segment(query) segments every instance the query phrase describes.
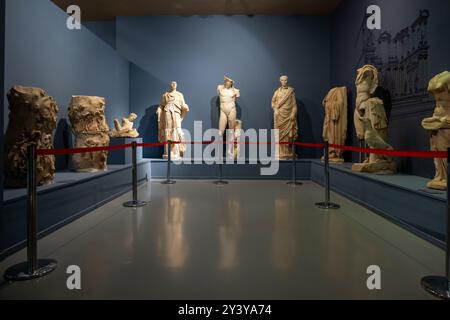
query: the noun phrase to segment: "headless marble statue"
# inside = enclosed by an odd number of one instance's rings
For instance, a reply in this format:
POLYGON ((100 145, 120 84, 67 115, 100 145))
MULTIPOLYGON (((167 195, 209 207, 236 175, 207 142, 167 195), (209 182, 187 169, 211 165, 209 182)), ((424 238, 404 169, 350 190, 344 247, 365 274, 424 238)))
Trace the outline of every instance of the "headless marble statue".
MULTIPOLYGON (((433 116, 422 121, 422 127, 431 133, 430 142, 432 152, 433 151, 447 151, 450 146, 450 72, 446 71, 434 77, 429 83, 428 90, 434 97, 436 101, 436 105, 433 116)), ((447 159, 436 158, 434 161, 436 171, 434 179, 427 184, 427 187, 432 189, 443 190, 447 190, 447 184, 448 166, 447 159)))
MULTIPOLYGON (((345 145, 347 134, 347 87, 338 87, 330 90, 329 92, 323 101, 323 106, 325 110, 325 116, 323 128, 323 139, 331 144, 341 145, 345 145)), ((333 148, 329 148, 329 161, 336 163, 344 163, 343 150, 333 148)))

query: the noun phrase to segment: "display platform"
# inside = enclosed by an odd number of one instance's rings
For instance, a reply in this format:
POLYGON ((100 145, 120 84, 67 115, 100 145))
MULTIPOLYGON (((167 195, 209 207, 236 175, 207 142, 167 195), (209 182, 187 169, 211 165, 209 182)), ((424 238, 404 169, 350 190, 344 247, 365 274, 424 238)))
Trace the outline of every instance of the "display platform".
MULTIPOLYGON (((292 160, 287 160, 279 161, 279 169, 276 175, 261 176, 261 168, 268 168, 270 164, 266 165, 251 159, 247 159, 244 164, 228 164, 224 163, 223 168, 223 179, 264 179, 268 180, 273 179, 292 179, 293 175, 292 160)), ((180 164, 172 164, 171 169, 171 174, 174 179, 218 179, 219 165, 207 165, 205 161, 199 160, 197 165, 193 163, 197 160, 193 159, 191 164, 182 163, 180 164)), ((159 179, 166 178, 167 172, 167 159, 150 159, 152 167, 152 178, 159 179)), ((302 180, 309 180, 311 176, 310 165, 311 160, 307 159, 297 159, 296 162, 297 179, 302 180)), ((263 159, 262 163, 266 163, 270 160, 264 161, 263 159)))
MULTIPOLYGON (((415 176, 399 174, 393 175, 380 175, 354 172, 350 169, 352 164, 347 163, 340 165, 330 165, 330 184, 332 190, 369 209, 387 218, 408 230, 440 247, 445 247, 446 205, 446 192, 442 191, 427 189, 426 185, 429 179, 415 176)), ((323 163, 319 160, 311 160, 311 181, 324 185, 324 172, 323 163)))
MULTIPOLYGON (((38 236, 42 237, 119 196, 131 190, 131 165, 108 165, 108 171, 91 173, 71 172, 56 172, 55 184, 38 187, 38 236)), ((10 189, 4 190, 4 197, 3 212, 1 212, 1 234, 0 261, 12 253, 24 247, 26 243, 26 188, 21 189, 10 189)), ((143 181, 151 177, 151 170, 150 161, 145 160, 138 162, 138 180, 143 181)))

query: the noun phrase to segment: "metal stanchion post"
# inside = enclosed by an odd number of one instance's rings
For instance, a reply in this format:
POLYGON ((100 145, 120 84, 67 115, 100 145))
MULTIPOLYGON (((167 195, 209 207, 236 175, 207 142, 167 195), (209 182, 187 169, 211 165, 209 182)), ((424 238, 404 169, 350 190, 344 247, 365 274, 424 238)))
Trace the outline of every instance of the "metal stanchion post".
MULTIPOLYGON (((421 283, 422 287, 429 293, 433 295, 442 299, 450 300, 450 189, 447 185, 447 208, 446 217, 447 221, 446 226, 446 255, 445 264, 446 262, 445 276, 429 276, 422 278, 421 283)), ((447 151, 447 165, 450 165, 450 148, 447 151)), ((447 176, 447 183, 450 183, 450 175, 448 171, 447 176)))
POLYGON ((227 185, 228 183, 228 182, 223 180, 223 147, 221 147, 220 149, 219 147, 220 153, 219 154, 220 160, 218 164, 218 170, 219 168, 218 175, 218 180, 213 182, 214 184, 219 185, 227 185))
POLYGON ((292 145, 292 155, 293 153, 292 162, 292 181, 290 181, 286 184, 293 186, 293 187, 302 185, 302 183, 298 182, 297 181, 296 167, 297 161, 296 162, 297 157, 296 150, 296 145, 295 140, 292 145))
MULTIPOLYGON (((365 161, 363 152, 359 152, 359 163, 363 163, 365 161)), ((363 140, 359 140, 359 146, 360 148, 364 148, 365 146, 365 141, 363 140)))
POLYGON ((167 177, 165 181, 161 182, 163 184, 174 184, 177 182, 173 180, 171 178, 171 164, 172 160, 171 159, 171 155, 172 141, 169 141, 168 144, 168 154, 167 171, 167 177))
POLYGON ((316 206, 322 209, 339 209, 340 207, 339 205, 331 202, 330 199, 330 187, 329 166, 329 144, 327 140, 325 143, 324 153, 324 157, 325 163, 324 163, 325 185, 325 202, 316 203, 316 206))
POLYGON ((228 183, 228 182, 223 180, 223 164, 221 161, 218 165, 219 171, 218 180, 213 182, 214 184, 219 185, 227 185, 228 183))
POLYGON ((133 200, 125 203, 122 205, 125 207, 130 207, 134 208, 146 206, 147 202, 143 201, 139 201, 138 199, 137 182, 138 184, 137 172, 138 168, 137 167, 137 142, 133 140, 132 145, 132 194, 133 200))
POLYGON ((13 266, 6 270, 4 277, 10 281, 17 281, 28 280, 43 277, 55 270, 57 266, 57 262, 55 260, 47 259, 37 259, 37 192, 36 169, 37 154, 36 151, 36 145, 32 144, 27 146, 27 261, 13 266))

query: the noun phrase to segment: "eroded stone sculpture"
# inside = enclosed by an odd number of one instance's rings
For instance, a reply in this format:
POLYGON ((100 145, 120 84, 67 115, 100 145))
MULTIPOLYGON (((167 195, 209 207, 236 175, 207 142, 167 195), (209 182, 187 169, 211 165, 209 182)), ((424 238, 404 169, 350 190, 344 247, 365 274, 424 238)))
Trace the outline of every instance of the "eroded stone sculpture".
MULTIPOLYGON (((436 101, 436 106, 432 117, 424 119, 422 123, 423 128, 430 132, 431 136, 430 140, 431 150, 434 151, 447 151, 450 146, 450 72, 446 71, 435 76, 429 83, 428 90, 434 97, 436 101)), ((434 161, 436 173, 434 179, 427 184, 427 187, 432 189, 445 190, 447 189, 447 182, 448 166, 447 159, 436 158, 434 161)))
MULTIPOLYGON (((236 141, 236 137, 235 130, 237 130, 237 125, 242 125, 237 123, 237 117, 236 102, 240 95, 240 90, 234 87, 234 81, 228 77, 224 77, 224 83, 218 86, 217 91, 220 101, 220 106, 219 129, 220 134, 222 137, 227 127, 227 141, 236 141)), ((227 151, 227 156, 229 157, 236 158, 238 154, 236 151, 235 145, 231 144, 228 144, 227 151)))
MULTIPOLYGON (((68 110, 68 114, 71 124, 73 133, 75 137, 75 148, 96 147, 108 146, 110 141, 109 134, 109 128, 105 119, 105 98, 93 96, 73 96, 68 110)), ((107 171, 107 151, 97 151, 95 152, 89 152, 78 154, 74 154, 72 158, 74 170, 81 172, 86 172, 107 171)))
MULTIPOLYGON (((294 88, 290 87, 288 84, 288 76, 281 76, 280 81, 281 85, 275 92, 272 99, 272 106, 274 113, 274 128, 279 130, 279 142, 295 142, 298 137, 298 133, 297 114, 298 110, 294 88)), ((277 144, 277 154, 279 159, 282 160, 292 159, 293 155, 292 150, 292 146, 287 144, 277 144)))
MULTIPOLYGON (((357 71, 356 85, 357 91, 356 106, 354 116, 354 123, 358 139, 364 140, 369 147, 373 149, 386 149, 393 150, 392 146, 388 142, 388 121, 383 101, 373 95, 379 84, 379 78, 378 71, 373 65, 365 65, 357 71)), ((362 163, 357 163, 352 166, 352 171, 374 173, 392 174, 396 172, 396 164, 392 157, 374 154, 372 154, 362 163)))
MULTIPOLYGON (((7 94, 9 105, 9 121, 5 137, 5 187, 17 188, 26 186, 27 168, 26 164, 27 160, 27 146, 34 143, 38 149, 53 149, 53 139, 52 135, 53 131, 56 127, 58 107, 53 99, 43 90, 38 88, 18 86, 14 86, 7 94)), ((37 156, 37 164, 36 177, 38 185, 44 185, 53 183, 55 172, 55 156, 51 155, 37 156)))
MULTIPOLYGON (((171 148, 171 159, 178 159, 182 157, 185 151, 184 136, 182 129, 182 122, 187 112, 189 112, 189 107, 185 102, 183 94, 177 90, 177 82, 172 81, 170 85, 169 91, 163 94, 161 100, 160 104, 157 110, 158 119, 159 139, 160 142, 166 142, 170 141, 182 143, 173 144, 171 148)), ((163 158, 168 158, 168 145, 165 145, 163 158)))
MULTIPOLYGON (((332 89, 331 89, 323 101, 323 106, 325 110, 325 116, 323 128, 323 139, 331 144, 341 145, 345 145, 347 134, 347 87, 337 87, 332 89)), ((329 147, 329 162, 342 163, 344 162, 342 150, 329 147)))
POLYGON ((114 124, 115 130, 110 131, 110 137, 115 138, 135 138, 139 137, 139 135, 138 131, 134 128, 133 127, 134 122, 137 118, 137 115, 135 113, 131 113, 127 118, 122 118, 121 122, 117 119, 114 120, 114 124))

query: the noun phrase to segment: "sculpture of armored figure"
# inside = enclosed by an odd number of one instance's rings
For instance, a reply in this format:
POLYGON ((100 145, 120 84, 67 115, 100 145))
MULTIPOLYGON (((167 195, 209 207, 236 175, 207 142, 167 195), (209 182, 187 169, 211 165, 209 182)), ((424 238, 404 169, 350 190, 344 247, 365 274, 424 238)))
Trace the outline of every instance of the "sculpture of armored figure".
MULTIPOLYGON (((189 107, 185 102, 183 94, 177 90, 177 82, 172 81, 170 85, 170 89, 165 93, 162 96, 160 104, 157 110, 158 119, 159 139, 160 142, 170 142, 168 141, 176 142, 171 149, 171 159, 178 159, 182 157, 185 151, 184 136, 181 125, 185 115, 189 111, 189 107)), ((168 145, 165 145, 163 158, 168 158, 168 145)))
MULTIPOLYGON (((105 98, 92 96, 73 96, 69 105, 68 114, 75 137, 75 147, 80 148, 101 147, 108 146, 110 141, 109 134, 109 128, 105 119, 105 98)), ((72 158, 74 169, 80 172, 86 172, 107 171, 107 151, 97 151, 95 152, 89 152, 78 154, 74 154, 72 158)))
POLYGON ((133 129, 133 124, 136 119, 137 119, 137 115, 135 113, 131 113, 128 118, 122 118, 122 122, 120 123, 118 119, 115 119, 114 122, 115 130, 110 131, 110 136, 115 138, 119 137, 126 138, 137 138, 139 135, 138 131, 134 128, 133 129))
MULTIPOLYGON (((57 119, 58 107, 53 99, 43 90, 39 88, 15 86, 9 90, 7 96, 9 104, 9 121, 5 136, 5 150, 4 154, 5 174, 5 186, 15 188, 26 187, 27 179, 27 168, 26 164, 27 158, 27 146, 33 144, 39 149, 53 149, 53 131, 56 127, 57 119)), ((37 158, 36 179, 38 185, 47 185, 53 182, 55 174, 55 155, 42 155, 37 158)))
MULTIPOLYGON (((297 116, 298 110, 294 88, 288 86, 288 76, 281 76, 280 81, 281 85, 275 92, 272 99, 272 108, 274 112, 274 128, 279 131, 279 142, 295 142, 298 137, 298 131, 297 116)), ((279 159, 284 160, 292 159, 293 155, 291 146, 287 144, 277 144, 277 154, 279 159)))
MULTIPOLYGON (((227 141, 235 141, 235 133, 237 122, 237 117, 236 102, 240 95, 240 90, 234 87, 234 80, 224 76, 224 84, 218 86, 217 90, 220 100, 220 107, 219 130, 220 134, 222 137, 226 129, 228 126, 228 134, 227 141)), ((229 157, 236 158, 235 148, 233 143, 228 144, 227 153, 229 157)))
MULTIPOLYGON (((331 144, 340 145, 345 145, 347 134, 347 87, 338 87, 330 90, 329 92, 323 101, 323 106, 325 110, 325 116, 323 128, 323 139, 331 144)), ((342 163, 344 162, 342 149, 329 148, 329 162, 342 163)))
MULTIPOLYGON (((373 65, 366 65, 357 70, 357 76, 355 84, 357 89, 356 107, 354 114, 354 122, 358 139, 364 140, 371 149, 386 149, 393 150, 392 146, 388 144, 388 121, 383 101, 373 96, 379 84, 379 78, 378 71, 373 65)), ((374 154, 370 154, 369 158, 362 163, 357 163, 352 166, 352 170, 359 172, 377 173, 392 174, 396 172, 396 164, 392 157, 374 154)))
MULTIPOLYGON (((450 146, 450 72, 446 71, 435 76, 429 83, 428 90, 434 97, 436 101, 436 105, 433 116, 422 121, 422 127, 431 133, 430 142, 432 152, 433 151, 447 151, 450 146)), ((427 184, 428 188, 440 190, 447 190, 447 184, 448 166, 447 159, 436 158, 434 161, 436 173, 434 179, 427 184)))

